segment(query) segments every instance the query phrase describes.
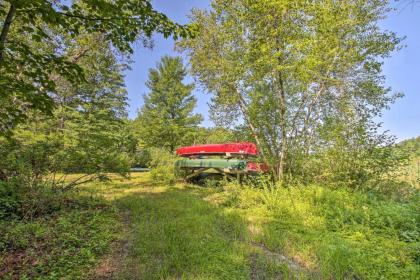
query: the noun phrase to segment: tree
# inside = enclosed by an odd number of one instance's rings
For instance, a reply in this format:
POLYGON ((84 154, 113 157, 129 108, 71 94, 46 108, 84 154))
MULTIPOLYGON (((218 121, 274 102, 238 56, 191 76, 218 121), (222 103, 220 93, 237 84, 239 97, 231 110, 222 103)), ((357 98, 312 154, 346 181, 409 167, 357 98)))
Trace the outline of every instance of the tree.
POLYGON ((118 61, 112 47, 104 38, 103 34, 81 34, 73 43, 69 43, 69 52, 72 53, 83 47, 90 50, 77 62, 85 69, 86 82, 76 85, 69 83, 64 79, 59 79, 57 85, 57 94, 52 96, 57 106, 52 121, 57 129, 57 133, 62 135, 64 143, 63 148, 65 155, 62 167, 62 171, 71 172, 98 173, 103 172, 128 172, 131 163, 128 158, 127 143, 128 138, 126 126, 127 110, 127 94, 124 83, 123 72, 128 66, 118 61))
POLYGON ((177 146, 189 144, 193 141, 193 135, 197 130, 197 126, 202 120, 202 115, 192 113, 196 104, 196 99, 192 94, 193 84, 183 84, 187 72, 180 57, 174 57, 164 56, 158 64, 156 69, 149 69, 149 77, 146 84, 151 92, 144 96, 144 104, 139 113, 137 120, 139 134, 142 141, 149 147, 163 147, 173 152, 177 146))
POLYGON ((116 172, 125 175, 129 170, 131 163, 130 156, 135 146, 135 142, 128 132, 126 107, 127 103, 127 94, 123 80, 123 72, 126 66, 117 60, 110 43, 105 40, 102 34, 89 34, 83 33, 74 38, 68 38, 65 44, 67 54, 72 55, 82 49, 88 50, 77 61, 78 65, 84 69, 86 79, 77 85, 71 83, 61 76, 55 76, 56 84, 56 90, 50 97, 56 105, 51 116, 29 112, 30 119, 25 123, 17 126, 8 138, 0 136, 0 155, 4 159, 0 165, 0 179, 6 181, 18 178, 23 186, 32 185, 45 180, 55 185, 60 185, 67 189, 84 182, 103 177, 105 172, 116 172), (84 175, 69 183, 64 185, 63 178, 56 178, 55 173, 84 173, 84 175))
POLYGON ((235 134, 233 130, 222 128, 224 127, 214 127, 208 128, 200 127, 194 137, 194 141, 193 144, 208 144, 221 143, 236 142, 235 134))
POLYGON ((163 14, 155 11, 148 0, 117 0, 113 1, 103 0, 92 1, 80 0, 75 1, 53 0, 9 0, 0 2, 0 134, 6 134, 12 130, 15 124, 23 122, 27 117, 30 110, 51 114, 55 103, 49 96, 56 91, 57 82, 55 78, 57 74, 75 85, 85 80, 84 69, 77 64, 77 60, 86 53, 87 49, 80 49, 72 55, 65 52, 66 47, 63 38, 67 37, 74 38, 82 33, 93 34, 99 33, 107 43, 111 43, 115 49, 126 54, 132 53, 131 44, 137 40, 141 39, 146 43, 154 31, 161 33, 166 37, 171 35, 175 38, 191 34, 191 30, 187 27, 174 23, 163 14))
POLYGON ((189 55, 193 74, 213 95, 213 110, 217 111, 214 116, 228 117, 246 124, 266 161, 273 167, 273 173, 280 179, 284 178, 286 173, 301 174, 305 158, 313 153, 317 145, 330 146, 331 142, 322 141, 321 129, 328 119, 351 120, 352 125, 364 127, 396 98, 384 84, 384 79, 381 75, 381 60, 397 48, 400 41, 393 32, 380 30, 377 23, 389 10, 387 1, 309 1, 260 0, 256 1, 242 0, 214 0, 211 11, 193 10, 192 23, 200 31, 197 37, 183 40, 177 45, 189 55))

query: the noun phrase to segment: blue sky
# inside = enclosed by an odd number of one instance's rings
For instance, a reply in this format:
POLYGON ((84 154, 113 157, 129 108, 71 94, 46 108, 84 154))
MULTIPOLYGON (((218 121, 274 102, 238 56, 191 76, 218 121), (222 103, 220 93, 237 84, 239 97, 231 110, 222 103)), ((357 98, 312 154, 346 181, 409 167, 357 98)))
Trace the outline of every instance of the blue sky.
MULTIPOLYGON (((420 4, 405 7, 400 4, 397 11, 391 13, 388 18, 381 22, 381 27, 396 32, 400 36, 406 36, 404 43, 406 47, 392 55, 393 56, 384 62, 383 73, 386 77, 386 83, 395 91, 405 93, 404 97, 391 105, 391 109, 384 112, 382 119, 384 130, 388 130, 400 140, 420 136, 420 4)), ((147 93, 146 82, 149 68, 153 68, 163 55, 179 55, 174 50, 174 40, 166 39, 157 34, 154 38, 154 49, 147 49, 140 46, 135 46, 134 61, 131 71, 126 72, 126 82, 129 98, 129 118, 136 118, 138 110, 143 103, 143 94, 147 93)), ((209 8, 209 0, 184 0, 180 1, 156 0, 152 2, 156 9, 166 14, 173 20, 179 23, 188 23, 187 16, 192 8, 209 8)), ((197 89, 194 93, 198 100, 196 111, 204 115, 205 119, 202 125, 211 126, 212 124, 208 117, 208 103, 210 99, 209 95, 197 89)), ((192 81, 190 77, 187 81, 192 81)))

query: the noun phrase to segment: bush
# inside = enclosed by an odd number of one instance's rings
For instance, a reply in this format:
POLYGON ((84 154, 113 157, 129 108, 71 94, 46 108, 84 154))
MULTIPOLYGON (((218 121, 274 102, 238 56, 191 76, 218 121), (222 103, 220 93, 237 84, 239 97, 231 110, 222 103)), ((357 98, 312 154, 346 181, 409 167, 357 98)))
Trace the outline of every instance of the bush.
POLYGON ((16 218, 17 216, 17 210, 18 208, 19 210, 21 201, 20 202, 19 196, 14 185, 4 182, 0 181, 0 220, 2 220, 8 218, 16 218))
POLYGON ((152 159, 151 160, 151 155, 149 150, 147 149, 143 149, 138 151, 137 151, 134 153, 133 166, 142 168, 149 167, 152 159))
POLYGON ((56 165, 54 157, 60 147, 58 142, 53 140, 42 137, 30 140, 26 139, 24 141, 20 139, 9 139, 0 137, 0 158, 2 159, 0 162, 0 180, 6 181, 18 177, 22 184, 23 183, 29 185, 52 171, 56 165))
POLYGON ((177 157, 166 150, 157 148, 152 148, 149 150, 151 158, 150 165, 151 170, 150 175, 152 180, 156 182, 168 184, 174 184, 176 180, 174 165, 177 157))
POLYGON ((42 216, 53 214, 58 211, 78 204, 74 198, 74 193, 70 191, 64 192, 55 188, 48 184, 39 182, 35 185, 29 186, 22 183, 16 178, 9 182, 0 181, 0 220, 24 219, 29 220, 42 216))

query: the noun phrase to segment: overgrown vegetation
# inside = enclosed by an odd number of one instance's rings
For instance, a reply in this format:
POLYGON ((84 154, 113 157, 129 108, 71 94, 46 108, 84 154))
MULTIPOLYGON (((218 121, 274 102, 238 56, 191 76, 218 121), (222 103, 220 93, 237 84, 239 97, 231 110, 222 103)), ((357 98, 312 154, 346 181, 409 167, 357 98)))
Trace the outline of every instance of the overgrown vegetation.
POLYGON ((345 188, 333 189, 314 185, 303 187, 296 186, 287 188, 277 187, 270 184, 259 184, 260 189, 233 185, 227 186, 227 199, 223 201, 222 205, 233 208, 252 222, 252 237, 256 242, 264 244, 268 249, 282 252, 314 272, 320 279, 416 279, 420 274, 419 254, 419 231, 420 227, 419 204, 419 192, 413 195, 402 203, 373 193, 356 191, 345 188))
POLYGON ((13 185, 1 183, 0 190, 0 279, 85 279, 89 277, 90 271, 98 262, 104 254, 110 251, 111 243, 121 238, 121 220, 120 215, 110 203, 101 199, 95 199, 72 192, 66 192, 58 191, 47 186, 38 186, 30 188, 25 188, 20 184, 13 185))
POLYGON ((409 183, 411 185, 416 186, 417 189, 420 189, 420 137, 415 137, 417 138, 408 139, 401 142, 397 144, 397 150, 408 155, 408 160, 407 164, 401 167, 398 171, 399 178, 401 181, 409 183))
POLYGON ((314 185, 303 187, 299 186, 286 188, 272 185, 270 181, 260 180, 257 186, 242 186, 232 183, 220 188, 206 188, 179 184, 174 187, 161 186, 157 187, 147 183, 147 174, 143 174, 146 181, 139 187, 129 187, 131 195, 122 196, 120 200, 122 207, 131 209, 135 237, 126 275, 140 275, 150 279, 167 279, 180 277, 190 279, 277 279, 283 277, 306 279, 416 279, 420 274, 419 251, 420 239, 419 193, 414 194, 397 201, 377 194, 346 188, 333 189, 314 185))
POLYGON ((94 279, 103 278, 180 279, 420 279, 420 168, 420 137, 395 144, 395 138, 382 132, 376 120, 399 95, 386 87, 381 71, 382 60, 400 47, 401 40, 394 32, 379 29, 379 21, 391 11, 388 1, 361 1, 213 0, 209 11, 193 10, 190 27, 176 24, 154 9, 148 0, 48 1, 0 0, 0 279, 94 279), (260 150, 261 158, 271 169, 267 176, 256 176, 243 183, 207 180, 202 186, 181 184, 174 169, 175 149, 182 145, 254 141, 260 150), (150 90, 136 120, 127 118, 127 94, 123 73, 129 68, 132 43, 140 41, 146 48, 154 31, 181 39, 177 45, 190 58, 186 64, 180 57, 164 56, 154 69, 150 69, 147 85, 150 90), (194 83, 184 83, 189 71, 212 96, 210 115, 217 127, 198 127, 203 117, 194 111, 197 101, 193 93, 194 83), (152 171, 142 174, 130 174, 130 167, 148 167, 152 171))
POLYGON ((157 12, 147 0, 133 1, 109 1, 103 0, 93 1, 56 1, 9 0, 0 2, 0 18, 1 22, 0 37, 0 83, 2 91, 0 97, 0 135, 9 134, 16 124, 21 123, 28 119, 32 110, 51 115, 57 101, 50 96, 63 85, 56 78, 64 79, 68 84, 75 86, 85 81, 89 76, 77 61, 90 50, 81 45, 74 51, 68 51, 69 42, 82 34, 99 35, 106 44, 113 45, 114 49, 126 54, 132 53, 131 43, 141 40, 147 46, 153 33, 157 31, 167 37, 173 35, 174 37, 191 35, 191 30, 186 26, 182 26, 171 21, 164 14, 157 12))
POLYGON ((317 279, 415 279, 420 275, 419 252, 419 233, 420 225, 418 193, 395 200, 373 193, 346 188, 333 189, 315 185, 290 187, 272 186, 270 181, 260 180, 256 186, 239 185, 233 183, 217 188, 209 188, 180 184, 173 186, 158 184, 146 173, 136 173, 131 179, 115 176, 108 183, 91 183, 83 186, 76 200, 66 197, 58 210, 48 216, 44 214, 24 222, 10 220, 2 222, 2 247, 7 246, 8 254, 2 256, 2 262, 10 261, 11 252, 19 253, 19 260, 6 267, 10 276, 13 271, 30 278, 40 274, 52 278, 69 273, 68 279, 87 278, 102 261, 100 257, 112 247, 112 241, 124 239, 128 242, 125 259, 112 274, 115 278, 130 279, 136 278, 157 279, 183 278, 190 279, 276 279, 280 278, 317 279), (117 207, 119 213, 129 213, 129 231, 121 231, 121 215, 115 212, 116 208, 110 208, 110 202, 117 207), (35 249, 43 248, 45 253, 35 257, 35 249), (90 195, 105 197, 106 201, 97 199, 92 202, 90 195), (38 264, 30 263, 36 259, 38 264))

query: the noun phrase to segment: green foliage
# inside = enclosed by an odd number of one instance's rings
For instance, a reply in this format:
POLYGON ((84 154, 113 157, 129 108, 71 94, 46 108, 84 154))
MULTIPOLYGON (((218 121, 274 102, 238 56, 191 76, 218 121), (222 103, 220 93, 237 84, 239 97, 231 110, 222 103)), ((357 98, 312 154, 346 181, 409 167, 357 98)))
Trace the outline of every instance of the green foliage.
POLYGON ((134 153, 133 166, 145 168, 150 166, 150 163, 152 159, 151 156, 150 151, 147 149, 142 149, 140 150, 139 150, 134 153))
POLYGON ((260 181, 260 189, 230 185, 226 187, 228 195, 224 205, 234 208, 253 222, 254 231, 251 238, 263 244, 271 250, 278 250, 290 257, 295 256, 313 272, 312 278, 327 279, 331 278, 338 279, 416 279, 420 273, 419 254, 418 256, 420 223, 418 212, 419 198, 418 193, 403 203, 378 196, 371 192, 354 191, 347 188, 333 189, 313 185, 305 187, 291 187, 285 188, 273 185, 267 181, 260 181))
POLYGON ((101 199, 84 196, 72 191, 63 192, 54 188, 47 184, 39 184, 30 186, 23 184, 17 180, 12 180, 7 182, 0 181, 0 265, 1 269, 0 274, 1 279, 52 279, 63 278, 79 279, 86 278, 89 269, 98 262, 99 258, 109 251, 111 242, 117 239, 121 224, 118 215, 112 205, 101 199))
MULTIPOLYGON (((398 95, 393 95, 385 85, 381 70, 382 59, 399 47, 400 40, 394 33, 379 29, 379 20, 389 13, 388 1, 318 1, 314 2, 289 0, 257 1, 240 0, 236 1, 214 0, 209 11, 193 10, 191 18, 200 31, 196 37, 183 39, 177 45, 189 55, 192 73, 213 95, 212 116, 221 124, 231 126, 237 123, 245 125, 259 147, 263 158, 274 170, 278 178, 287 179, 286 174, 294 176, 305 172, 302 162, 295 162, 296 157, 303 160, 319 149, 323 150, 343 144, 340 139, 325 141, 320 134, 325 123, 332 119, 334 123, 349 123, 347 134, 354 129, 365 129, 398 95)), ((378 147, 388 142, 381 142, 382 135, 369 134, 367 141, 378 141, 378 147)), ((349 145, 345 149, 353 149, 355 155, 363 145, 349 145)))
POLYGON ((148 147, 162 147, 174 153, 176 146, 191 144, 198 125, 202 119, 201 115, 192 113, 196 104, 196 100, 192 93, 193 85, 183 83, 187 72, 180 57, 173 57, 165 56, 157 66, 157 69, 149 69, 149 79, 146 84, 151 92, 144 96, 144 104, 140 111, 137 119, 135 128, 140 136, 140 140, 148 147))
POLYGON ((223 127, 206 128, 200 127, 194 137, 194 144, 208 144, 221 143, 236 142, 240 142, 240 138, 236 138, 233 131, 229 129, 221 128, 223 127))
POLYGON ((310 155, 302 154, 291 154, 294 166, 298 166, 302 173, 294 176, 305 182, 314 182, 324 184, 329 184, 335 186, 361 188, 374 185, 385 179, 391 180, 397 177, 393 175, 406 161, 406 154, 400 152, 394 148, 394 138, 378 132, 379 126, 371 124, 355 124, 351 121, 339 121, 332 119, 325 122, 323 126, 319 128, 319 139, 315 140, 321 142, 321 145, 317 145, 310 155))
POLYGON ((38 182, 29 186, 23 182, 19 180, 21 178, 14 178, 13 180, 6 182, 0 181, 0 201, 2 202, 0 205, 0 220, 15 220, 26 219, 28 220, 40 217, 45 217, 63 209, 68 206, 70 194, 64 193, 55 189, 48 185, 38 182))
POLYGON ((46 176, 57 172, 94 174, 98 176, 105 172, 117 172, 126 175, 131 165, 130 157, 137 143, 133 136, 128 132, 126 117, 126 107, 127 93, 124 87, 122 71, 126 68, 124 64, 118 62, 109 44, 103 40, 103 36, 96 34, 90 35, 84 33, 73 39, 69 40, 68 51, 78 53, 80 48, 88 51, 78 58, 78 64, 85 69, 86 81, 73 85, 60 76, 55 77, 57 83, 56 92, 50 94, 56 104, 53 115, 48 117, 34 112, 26 112, 32 119, 15 128, 12 135, 6 138, 0 137, 0 153, 4 159, 0 164, 0 179, 7 180, 13 177, 21 177, 23 184, 31 184, 35 181, 44 180, 46 176))
POLYGON ((67 193, 65 199, 56 194, 44 193, 36 201, 51 204, 57 199, 56 204, 64 203, 50 215, 41 214, 41 216, 29 219, 25 216, 23 220, 0 220, 0 263, 2 279, 55 279, 59 278, 78 279, 86 278, 89 269, 98 262, 99 258, 109 251, 110 243, 118 237, 117 232, 121 228, 118 216, 114 209, 108 204, 98 200, 97 201, 71 196, 67 193))
POLYGON ((4 138, 0 137, 0 156, 2 160, 0 163, 0 180, 9 180, 17 177, 21 184, 30 186, 35 181, 42 178, 44 176, 49 172, 54 171, 55 160, 54 155, 56 155, 60 147, 60 143, 52 139, 48 139, 42 135, 36 135, 27 132, 23 132, 20 135, 12 138, 4 138))
POLYGON ((150 174, 151 178, 154 182, 166 184, 174 184, 176 179, 175 173, 174 164, 177 159, 175 155, 171 153, 164 149, 154 148, 149 149, 151 160, 149 166, 151 170, 150 174))
POLYGON ((397 146, 401 149, 406 151, 410 153, 410 155, 416 158, 419 158, 420 156, 420 136, 418 136, 418 137, 405 140, 399 142, 397 146))
POLYGON ((154 10, 150 2, 146 0, 136 1, 128 1, 124 0, 112 1, 103 0, 95 1, 34 1, 30 0, 16 1, 3 1, 0 5, 0 20, 2 24, 0 40, 0 101, 2 105, 0 111, 0 134, 9 133, 16 123, 21 123, 28 117, 27 113, 28 109, 34 109, 41 112, 51 114, 54 106, 50 93, 56 91, 58 84, 55 78, 57 74, 75 86, 85 80, 85 69, 77 64, 78 57, 87 51, 81 48, 76 53, 72 53, 67 50, 66 38, 75 38, 82 33, 95 34, 101 34, 106 42, 122 52, 127 53, 132 53, 131 44, 141 38, 146 44, 149 37, 156 31, 167 37, 172 35, 174 37, 192 35, 192 30, 188 27, 177 24, 168 19, 165 15, 154 10))
POLYGON ((397 152, 403 153, 408 155, 408 163, 404 166, 400 168, 397 173, 399 179, 403 181, 407 182, 418 189, 420 188, 420 137, 415 137, 417 138, 408 139, 401 142, 397 144, 396 148, 395 148, 397 152))

